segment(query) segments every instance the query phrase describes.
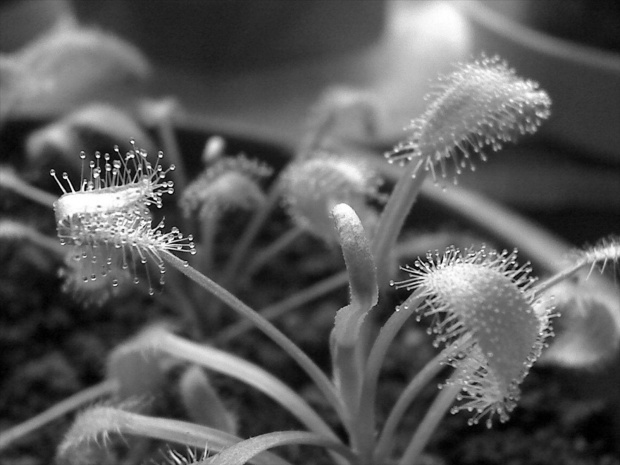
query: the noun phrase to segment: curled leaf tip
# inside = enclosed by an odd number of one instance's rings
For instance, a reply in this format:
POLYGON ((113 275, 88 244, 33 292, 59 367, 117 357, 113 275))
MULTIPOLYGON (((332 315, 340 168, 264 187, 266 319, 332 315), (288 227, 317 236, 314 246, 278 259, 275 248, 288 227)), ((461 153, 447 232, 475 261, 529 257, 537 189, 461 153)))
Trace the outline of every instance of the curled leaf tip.
POLYGON ((451 247, 444 254, 429 254, 426 261, 418 261, 412 266, 403 269, 410 274, 410 279, 397 283, 395 287, 419 288, 427 299, 421 313, 434 319, 429 332, 436 335, 435 345, 450 345, 458 339, 465 338, 471 342, 447 363, 455 367, 457 376, 451 381, 461 386, 461 392, 457 398, 461 403, 453 408, 453 412, 464 410, 476 412, 469 422, 475 424, 488 414, 487 425, 491 425, 492 417, 497 414, 503 423, 515 406, 520 394, 519 386, 535 361, 539 358, 546 338, 552 334, 550 324, 552 307, 549 302, 537 300, 530 286, 535 281, 529 275, 529 265, 518 266, 515 252, 498 252, 486 249, 461 251, 451 247))
POLYGON ((360 220, 353 209, 347 204, 342 203, 335 206, 332 210, 332 214, 342 249, 349 279, 350 293, 350 304, 339 311, 336 316, 334 334, 340 343, 353 343, 357 337, 360 326, 368 312, 376 305, 378 298, 378 290, 376 269, 370 249, 370 245, 360 220))

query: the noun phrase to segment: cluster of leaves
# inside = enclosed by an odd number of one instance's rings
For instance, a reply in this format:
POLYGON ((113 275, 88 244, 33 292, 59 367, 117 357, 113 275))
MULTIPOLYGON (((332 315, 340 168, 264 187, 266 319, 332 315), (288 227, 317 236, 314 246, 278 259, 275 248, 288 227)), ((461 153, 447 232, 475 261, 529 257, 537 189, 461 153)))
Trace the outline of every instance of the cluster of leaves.
MULTIPOLYGON (((131 293, 135 286, 174 314, 174 323, 152 323, 115 348, 107 358, 105 382, 0 435, 0 449, 77 406, 105 396, 112 400, 89 408, 77 416, 56 453, 60 463, 96 463, 114 452, 117 437, 131 435, 190 446, 189 452, 170 450, 164 462, 201 464, 290 463, 267 450, 279 446, 319 446, 334 464, 370 465, 397 458, 403 465, 417 461, 446 410, 471 412, 469 424, 506 422, 520 399, 522 382, 544 349, 556 311, 549 293, 557 289, 559 310, 568 320, 548 360, 578 368, 595 362, 603 365, 617 357, 620 333, 617 291, 597 275, 587 280, 594 267, 618 263, 619 239, 612 237, 561 265, 548 264, 549 279, 537 284, 528 264, 519 265, 516 252, 498 251, 480 245, 463 249, 445 244, 445 235, 431 235, 430 244, 418 237, 402 242, 399 234, 428 174, 436 182, 449 176, 451 162, 455 176, 472 164, 471 153, 485 160, 485 147, 495 151, 523 134, 533 133, 549 115, 550 99, 533 81, 522 79, 499 58, 480 57, 439 79, 426 112, 411 124, 410 137, 386 155, 405 169, 388 196, 382 186, 387 176, 376 159, 346 153, 338 141, 355 137, 366 142, 376 126, 377 104, 367 93, 343 89, 330 90, 320 102, 292 161, 274 177, 272 168, 243 154, 228 156, 225 140, 215 137, 205 140, 201 169, 190 169, 172 133, 178 108, 169 101, 141 103, 133 115, 103 103, 86 106, 27 136, 27 157, 40 165, 55 152, 66 165, 88 143, 85 134, 99 133, 112 140, 130 140, 128 150, 116 147, 111 154, 96 152, 92 161, 82 154, 80 179, 72 182, 70 171, 52 175, 64 194, 58 198, 23 181, 12 168, 2 167, 2 187, 54 209, 60 246, 36 229, 15 220, 0 223, 1 241, 26 241, 62 261, 64 288, 86 304, 118 306, 121 301, 143 306, 131 293), (444 351, 419 365, 382 420, 377 421, 377 406, 382 404, 379 376, 396 336, 412 314, 430 319, 429 331, 444 351), (250 385, 289 415, 290 430, 253 431, 243 410, 232 411, 222 395, 221 375, 250 385), (291 278, 292 294, 282 295, 280 282, 258 276, 309 235, 322 252, 314 266, 336 272, 305 287, 291 278), (331 377, 304 350, 303 340, 291 340, 269 320, 312 301, 320 301, 322 311, 303 321, 313 340, 322 326, 323 355, 331 365, 331 377), (217 348, 245 332, 251 324, 260 330, 282 350, 243 357, 217 348), (322 401, 312 403, 288 383, 290 377, 263 369, 284 354, 293 359, 312 381, 310 392, 322 401), (414 401, 426 400, 421 393, 448 365, 453 370, 438 395, 413 426, 402 420, 414 401), (291 221, 257 252, 254 246, 261 230, 268 230, 281 204, 291 221), (175 225, 168 233, 152 207, 165 208, 164 196, 180 190, 179 208, 168 208, 175 225), (175 399, 183 420, 170 418, 147 399, 165 392, 175 399), (258 313, 237 296, 253 298, 252 275, 258 287, 265 287, 267 307, 258 313), (396 283, 390 281, 403 257, 416 257, 433 248, 442 250, 402 268, 410 278, 396 283), (168 163, 136 118, 153 124, 166 151, 168 163), (393 300, 388 284, 411 292, 393 313, 388 310, 393 300), (329 292, 349 284, 349 303, 324 298, 329 292), (220 330, 230 318, 222 303, 247 320, 220 330), (231 223, 244 227, 239 237, 231 238, 231 223), (405 429, 409 438, 402 444, 394 444, 405 429), (176 226, 196 233, 184 237, 176 226), (189 253, 184 261, 170 252, 189 253), (336 258, 342 250, 345 272, 336 258), (256 437, 242 440, 245 430, 256 437), (129 135, 140 138, 138 148, 129 135)), ((68 24, 3 63, 0 71, 12 76, 29 71, 28 80, 10 79, 10 105, 0 122, 37 103, 23 99, 37 91, 43 101, 63 88, 88 88, 98 81, 90 74, 70 73, 80 86, 62 80, 67 68, 39 58, 51 48, 103 64, 121 63, 131 76, 143 79, 147 68, 131 48, 113 38, 68 24)), ((292 269, 311 268, 314 253, 301 254, 292 269)))

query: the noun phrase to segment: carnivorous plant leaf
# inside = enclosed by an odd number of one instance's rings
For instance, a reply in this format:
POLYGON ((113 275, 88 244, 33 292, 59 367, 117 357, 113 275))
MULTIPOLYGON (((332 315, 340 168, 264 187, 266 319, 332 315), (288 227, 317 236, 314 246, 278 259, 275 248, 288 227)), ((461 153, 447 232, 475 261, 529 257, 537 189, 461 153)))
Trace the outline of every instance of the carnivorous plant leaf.
POLYGON ((498 252, 486 249, 461 251, 450 247, 444 254, 428 255, 426 261, 418 261, 412 266, 402 268, 410 274, 410 279, 395 284, 408 289, 419 288, 427 299, 423 315, 433 317, 431 332, 436 335, 435 344, 450 344, 460 337, 470 335, 472 343, 449 361, 457 372, 456 381, 463 390, 457 399, 465 401, 452 409, 454 413, 461 410, 476 411, 469 423, 474 424, 488 414, 487 426, 491 426, 493 416, 497 414, 502 422, 507 421, 509 414, 515 407, 520 394, 519 386, 535 361, 539 358, 546 338, 552 334, 550 326, 552 306, 547 302, 536 301, 531 288, 533 282, 528 265, 517 266, 516 253, 498 252))
POLYGON ((536 82, 518 77, 513 69, 498 57, 489 58, 484 57, 458 66, 454 72, 439 78, 436 84, 437 90, 427 96, 430 103, 425 113, 411 122, 409 140, 398 145, 386 155, 390 162, 404 163, 410 161, 423 166, 436 178, 435 164, 439 165, 442 177, 447 177, 446 160, 453 159, 456 175, 465 167, 475 168, 470 158, 472 150, 485 160, 482 149, 488 145, 496 152, 504 143, 513 141, 520 135, 536 132, 543 120, 549 117, 551 101, 546 92, 539 89, 536 82))
MULTIPOLYGON (((105 278, 114 269, 131 270, 134 282, 139 282, 135 261, 140 261, 147 273, 150 291, 154 293, 147 266, 150 260, 160 269, 160 284, 162 284, 165 268, 159 252, 163 250, 194 253, 195 249, 191 236, 185 238, 176 227, 166 233, 162 232, 163 221, 153 228, 148 206, 154 205, 159 208, 162 204, 161 195, 174 192, 172 182, 164 179, 173 166, 165 170, 159 163, 164 155, 160 152, 154 165, 147 160, 147 152, 135 148, 124 157, 117 152, 118 159, 114 159, 108 154, 95 153, 95 160, 91 160, 88 166, 89 172, 81 179, 77 190, 72 184, 67 173, 62 174, 66 187, 58 179, 54 170, 50 172, 64 193, 54 204, 58 234, 61 244, 72 246, 75 265, 80 267, 83 281, 95 280, 100 276, 105 278)), ((110 284, 114 287, 119 285, 118 279, 113 277, 110 284)), ((83 164, 86 157, 82 152, 83 164)))
POLYGON ((350 304, 337 312, 333 335, 341 345, 353 344, 357 338, 360 326, 368 312, 376 305, 378 298, 378 289, 375 266, 370 250, 370 245, 366 236, 360 220, 353 209, 345 204, 338 204, 332 209, 332 213, 345 260, 349 278, 350 294, 350 304))
POLYGON ((329 243, 334 243, 336 239, 330 213, 333 207, 339 203, 345 203, 351 206, 362 220, 366 230, 371 234, 377 215, 368 204, 369 200, 378 198, 378 190, 379 179, 371 169, 362 160, 328 153, 319 153, 310 157, 292 161, 281 176, 283 197, 289 212, 298 225, 329 243))

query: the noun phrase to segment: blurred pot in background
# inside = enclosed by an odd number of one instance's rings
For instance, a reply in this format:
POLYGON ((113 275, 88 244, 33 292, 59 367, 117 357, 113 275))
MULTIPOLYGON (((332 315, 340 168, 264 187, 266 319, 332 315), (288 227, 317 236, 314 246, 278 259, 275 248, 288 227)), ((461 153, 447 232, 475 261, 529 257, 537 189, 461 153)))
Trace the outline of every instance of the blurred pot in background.
POLYGON ((166 0, 108 0, 103 2, 74 1, 74 7, 79 18, 86 23, 93 23, 115 32, 136 44, 156 63, 186 66, 212 72, 223 72, 267 66, 301 58, 350 51, 370 44, 380 36, 384 26, 385 10, 383 1, 313 0, 298 1, 264 0, 255 2, 244 0, 215 1, 195 0, 174 1, 166 0))
POLYGON ((620 8, 615 1, 590 2, 582 0, 471 0, 458 2, 472 25, 472 49, 502 56, 521 73, 538 81, 553 97, 553 114, 541 132, 551 136, 569 149, 581 151, 607 162, 620 164, 620 49, 618 31, 620 27, 620 8))

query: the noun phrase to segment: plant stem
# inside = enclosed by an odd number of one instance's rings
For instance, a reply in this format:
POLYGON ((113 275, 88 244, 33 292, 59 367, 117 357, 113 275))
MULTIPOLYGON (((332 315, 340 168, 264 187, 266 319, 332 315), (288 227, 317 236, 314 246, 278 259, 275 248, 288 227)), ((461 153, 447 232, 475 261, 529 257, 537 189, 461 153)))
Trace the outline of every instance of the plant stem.
POLYGON ((8 446, 49 423, 85 405, 101 398, 112 394, 116 391, 118 384, 116 380, 107 380, 79 392, 57 403, 52 407, 22 423, 4 431, 0 435, 0 450, 6 449, 8 446))
POLYGON ((212 458, 209 463, 213 465, 242 465, 246 463, 258 454, 272 448, 292 444, 300 444, 320 446, 335 452, 345 458, 347 463, 354 464, 356 460, 356 456, 345 446, 339 443, 316 434, 303 431, 278 431, 257 436, 238 443, 212 458))
POLYGON ((351 445, 353 449, 357 449, 354 420, 356 419, 356 413, 359 406, 359 400, 363 370, 363 365, 358 345, 342 345, 335 342, 332 333, 331 345, 333 373, 334 380, 344 404, 346 412, 346 417, 343 421, 351 439, 351 445))
MULTIPOLYGON (((110 433, 123 434, 129 434, 172 442, 188 447, 203 448, 207 447, 213 451, 222 451, 242 441, 239 437, 208 427, 188 422, 164 418, 147 416, 111 407, 101 406, 92 408, 79 415, 73 426, 67 433, 64 440, 58 448, 57 458, 63 463, 70 457, 79 457, 83 447, 87 447, 101 437, 107 437, 110 433)), ((290 465, 288 462, 269 452, 264 452, 252 459, 252 463, 259 465, 290 465)))
POLYGON ((516 246, 522 254, 527 256, 546 273, 555 273, 566 267, 566 254, 572 247, 562 239, 553 235, 539 225, 535 224, 486 197, 472 191, 456 186, 452 186, 443 192, 433 188, 424 189, 424 194, 434 201, 439 202, 459 216, 480 226, 485 230, 509 244, 516 246))
MULTIPOLYGON (((346 285, 347 281, 347 271, 342 271, 324 279, 293 295, 258 311, 263 317, 271 321, 298 307, 346 285)), ((432 249, 440 249, 446 247, 454 242, 453 235, 445 233, 436 233, 427 235, 418 236, 396 245, 396 256, 415 256, 423 254, 432 249)), ((222 343, 233 339, 252 327, 252 323, 246 320, 241 320, 218 332, 215 338, 215 343, 222 343)))
POLYGON ((255 212, 246 228, 244 230, 239 240, 235 246, 223 272, 221 282, 224 287, 229 287, 237 273, 242 263, 247 256, 250 248, 262 227, 273 210, 276 206, 280 197, 280 187, 277 179, 270 189, 263 207, 255 212))
POLYGON ((454 401, 461 389, 461 386, 457 384, 451 384, 448 380, 448 384, 444 385, 422 421, 419 425, 412 439, 399 462, 399 465, 414 465, 437 427, 439 423, 454 401))
POLYGON ((297 150, 296 159, 305 159, 311 156, 315 151, 319 150, 325 141, 326 137, 329 133, 336 119, 337 113, 336 111, 331 111, 327 112, 321 112, 313 117, 310 121, 311 125, 305 132, 297 150))
POLYGON ((567 268, 559 272, 542 282, 536 285, 533 289, 534 295, 538 297, 550 288, 562 281, 569 278, 578 272, 588 264, 584 259, 583 261, 578 262, 567 268))
POLYGON ((246 276, 252 276, 274 257, 274 256, 288 248, 299 237, 304 234, 305 230, 299 227, 294 227, 276 239, 266 248, 258 252, 255 256, 245 268, 244 272, 246 276))
POLYGON ((604 244, 586 253, 582 256, 575 259, 573 263, 568 265, 546 280, 534 287, 535 296, 539 296, 551 287, 564 280, 569 278, 587 266, 591 267, 586 279, 588 279, 594 267, 598 263, 603 262, 601 273, 603 272, 605 265, 608 261, 617 262, 620 258, 620 239, 611 240, 609 244, 604 244))
MULTIPOLYGON (((319 298, 332 291, 345 286, 348 280, 346 271, 341 271, 310 286, 281 301, 263 308, 257 312, 263 317, 268 320, 273 320, 294 309, 311 301, 319 298)), ((240 335, 247 330, 253 327, 252 323, 247 320, 241 320, 218 332, 213 340, 217 343, 224 343, 240 335)))
POLYGON ((381 215, 378 228, 372 244, 372 253, 377 266, 377 276, 380 284, 386 282, 390 274, 389 269, 394 248, 398 237, 408 214, 416 199, 426 175, 421 163, 410 163, 405 171, 398 180, 381 215))
POLYGON ((269 337, 296 361, 299 365, 309 376, 323 393, 328 401, 342 418, 344 412, 342 403, 333 384, 321 370, 304 352, 279 330, 268 321, 228 291, 168 251, 160 251, 163 259, 186 276, 244 317, 251 321, 260 330, 269 337))
POLYGON ((8 189, 32 201, 48 208, 52 208, 58 197, 31 185, 24 181, 10 168, 0 167, 0 187, 8 189))
POLYGON ((339 440, 329 427, 307 403, 298 394, 265 370, 241 358, 211 347, 190 342, 165 330, 155 330, 145 343, 173 356, 238 379, 264 393, 291 413, 306 427, 310 430, 336 441, 339 440), (152 343, 148 340, 152 338, 152 343))
POLYGON ((175 166, 175 170, 170 174, 174 180, 175 184, 175 188, 182 192, 186 189, 188 182, 187 172, 176 135, 174 121, 175 104, 171 103, 166 106, 162 115, 158 118, 157 125, 157 129, 161 138, 166 156, 175 166))
POLYGON ((374 452, 374 463, 386 463, 387 457, 393 444, 394 434, 396 430, 407 410, 422 388, 430 382, 445 366, 445 361, 455 354, 462 350, 466 342, 466 339, 461 339, 445 349, 428 362, 420 372, 411 380, 394 405, 385 423, 374 452))
MULTIPOLYGON (((509 244, 514 245, 531 259, 547 273, 554 273, 560 271, 566 264, 566 254, 572 247, 562 239, 553 235, 540 226, 533 223, 525 218, 487 197, 456 185, 444 190, 429 184, 424 184, 421 189, 421 194, 436 203, 440 204, 457 216, 477 225, 509 244)), ((400 182, 404 174, 401 167, 384 163, 374 157, 364 158, 383 175, 386 179, 400 182)))
POLYGON ((60 260, 61 260, 67 255, 67 248, 60 244, 56 238, 52 238, 44 235, 37 230, 30 226, 16 221, 8 220, 0 220, 0 238, 3 238, 17 240, 28 240, 42 249, 48 251, 60 260))
MULTIPOLYGON (((191 298, 190 294, 186 291, 185 286, 181 285, 182 278, 179 274, 171 273, 166 276, 166 294, 169 294, 169 299, 163 303, 168 307, 172 309, 184 319, 184 327, 187 328, 189 334, 193 339, 200 340, 204 338, 204 328, 207 327, 203 313, 199 311, 198 307, 191 298)), ((165 295, 163 292, 161 295, 165 295)))
POLYGON ((208 214, 199 213, 200 235, 200 249, 197 258, 195 267, 204 274, 213 272, 214 254, 216 248, 215 246, 215 242, 219 227, 219 223, 221 219, 221 215, 219 211, 208 214))
POLYGON ((375 410, 376 396, 379 374, 388 350, 396 335, 424 298, 420 296, 421 291, 415 291, 389 318, 380 331, 373 345, 367 360, 362 386, 357 419, 353 422, 357 426, 356 433, 357 439, 356 443, 360 445, 360 458, 363 464, 371 464, 374 450, 375 434, 375 410))

